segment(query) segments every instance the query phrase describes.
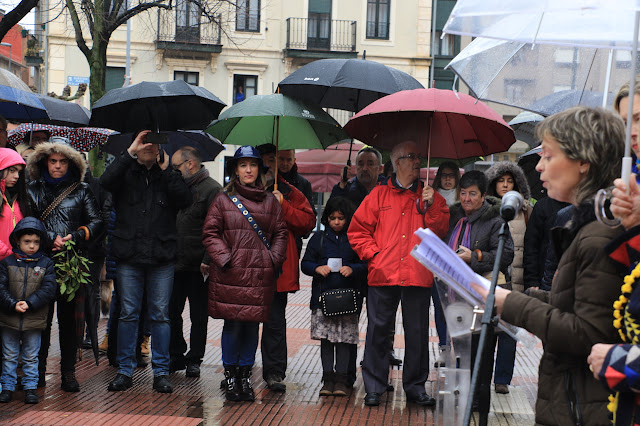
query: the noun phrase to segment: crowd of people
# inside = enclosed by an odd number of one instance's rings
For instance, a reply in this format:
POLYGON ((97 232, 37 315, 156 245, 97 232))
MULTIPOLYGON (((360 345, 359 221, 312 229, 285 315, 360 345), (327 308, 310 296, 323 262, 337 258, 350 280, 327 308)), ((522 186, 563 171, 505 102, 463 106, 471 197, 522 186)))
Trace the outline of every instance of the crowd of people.
MULTIPOLYGON (((147 129, 136 133, 129 148, 121 153, 98 179, 90 175, 85 158, 64 140, 40 131, 29 135, 17 149, 0 148, 0 319, 2 350, 0 403, 10 402, 19 384, 24 389, 24 403, 38 403, 37 387, 44 387, 54 311, 59 329, 61 388, 68 393, 81 391, 75 372, 78 351, 90 329, 98 321, 87 307, 97 294, 104 264, 115 285, 106 348, 116 373, 107 390, 119 393, 133 386, 133 369, 147 365, 141 353, 146 334, 150 336, 154 391, 173 393, 170 375, 185 369, 186 377, 199 377, 206 348, 208 317, 224 320, 221 342, 224 377, 220 385, 228 401, 255 401, 251 376, 260 340, 264 382, 272 392, 286 392, 287 361, 286 314, 288 294, 300 290, 300 271, 312 277, 310 307, 311 339, 319 340, 323 382, 319 396, 347 396, 356 381, 360 313, 366 303, 367 328, 361 368, 367 406, 378 406, 389 389, 389 366, 402 364, 402 384, 407 402, 423 406, 436 405, 424 387, 432 366, 441 367, 451 361, 444 356, 457 342, 448 335, 436 278, 409 254, 418 241, 415 230, 428 227, 477 274, 497 281, 496 308, 502 319, 534 333, 543 343, 536 407, 536 424, 608 424, 612 412, 615 424, 637 424, 640 419, 637 395, 640 390, 640 294, 635 285, 640 278, 640 187, 634 174, 629 182, 615 180, 610 212, 622 221, 619 227, 606 226, 596 219, 593 199, 598 190, 613 185, 624 146, 624 121, 632 119, 632 141, 637 171, 639 119, 625 117, 630 95, 640 109, 640 85, 626 86, 617 95, 614 112, 578 106, 547 118, 536 126, 536 135, 542 142, 537 170, 549 197, 533 200, 524 171, 512 162, 496 162, 486 171, 473 170, 462 173, 456 162, 442 162, 431 185, 420 180, 420 148, 411 139, 396 145, 390 153, 389 167, 383 167, 381 152, 367 146, 356 154, 355 175, 336 184, 320 215, 321 229, 314 232, 317 217, 310 184, 297 170, 294 150, 279 151, 271 144, 239 147, 229 162, 230 179, 224 187, 210 177, 198 150, 185 145, 169 157, 158 144, 146 143, 147 129), (498 248, 501 200, 510 190, 520 193, 525 201, 510 222, 497 278, 492 276, 498 248), (64 252, 72 247, 78 255, 70 259, 92 277, 71 294, 56 283, 64 252), (393 348, 396 312, 401 304, 405 339, 404 359, 399 361, 393 348), (440 352, 433 364, 429 358, 429 309, 432 299, 440 352), (182 316, 188 299, 191 326, 188 346, 183 333, 182 316), (22 375, 19 383, 17 371, 20 358, 22 375)), ((517 341, 504 333, 496 333, 494 364, 484 375, 493 380, 495 393, 509 394, 517 352, 517 341)), ((0 145, 6 144, 6 122, 0 119, 0 145)), ((486 298, 486 289, 475 287, 486 298)))

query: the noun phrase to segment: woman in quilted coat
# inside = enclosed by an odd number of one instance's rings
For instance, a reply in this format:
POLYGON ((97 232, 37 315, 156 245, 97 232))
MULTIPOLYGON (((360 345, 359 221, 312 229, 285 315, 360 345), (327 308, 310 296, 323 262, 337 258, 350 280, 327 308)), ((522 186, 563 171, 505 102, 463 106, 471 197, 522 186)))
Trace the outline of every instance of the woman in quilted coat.
POLYGON ((274 195, 265 190, 261 156, 255 148, 244 145, 236 151, 231 166, 235 173, 222 193, 218 194, 210 206, 203 229, 203 243, 211 259, 209 281, 209 313, 211 317, 225 320, 221 338, 222 356, 225 378, 223 384, 227 400, 253 401, 255 397, 250 380, 251 369, 254 363, 258 341, 259 323, 267 321, 279 271, 285 259, 287 244, 287 230, 283 212, 278 201, 274 195))

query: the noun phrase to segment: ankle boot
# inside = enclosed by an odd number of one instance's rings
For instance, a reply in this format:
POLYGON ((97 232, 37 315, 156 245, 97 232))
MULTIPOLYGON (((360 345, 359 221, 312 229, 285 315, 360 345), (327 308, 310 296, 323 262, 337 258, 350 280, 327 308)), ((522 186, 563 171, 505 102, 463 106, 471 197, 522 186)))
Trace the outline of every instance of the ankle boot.
POLYGON ((323 373, 322 381, 323 379, 323 385, 319 392, 319 396, 329 396, 333 395, 334 387, 334 371, 327 371, 323 373))
POLYGON ((348 389, 346 385, 347 380, 347 376, 346 374, 342 374, 336 373, 335 376, 335 380, 334 387, 332 395, 335 396, 346 396, 348 392, 348 389))
POLYGON ((238 370, 238 375, 240 383, 240 400, 245 401, 255 401, 255 395, 252 387, 250 378, 251 376, 251 370, 252 366, 241 366, 238 370))
POLYGON ((234 365, 225 365, 224 367, 225 371, 224 372, 225 378, 222 382, 220 387, 224 389, 226 399, 230 401, 240 401, 239 388, 239 384, 237 378, 238 370, 238 366, 234 365))

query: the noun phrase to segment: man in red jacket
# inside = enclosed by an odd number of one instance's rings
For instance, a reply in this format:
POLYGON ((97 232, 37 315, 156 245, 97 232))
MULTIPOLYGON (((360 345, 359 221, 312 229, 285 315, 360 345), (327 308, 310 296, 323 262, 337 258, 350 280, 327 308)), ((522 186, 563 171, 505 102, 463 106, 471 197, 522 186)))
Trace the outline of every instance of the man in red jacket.
POLYGON ((394 174, 389 178, 387 184, 377 186, 364 200, 353 217, 348 232, 348 238, 354 250, 362 260, 368 262, 368 289, 367 306, 368 324, 362 372, 366 393, 364 405, 377 406, 388 385, 389 355, 387 339, 395 318, 398 304, 402 303, 403 323, 405 334, 405 355, 403 373, 403 385, 407 401, 426 406, 434 406, 435 400, 425 392, 425 385, 429 372, 428 331, 428 311, 433 276, 409 254, 420 239, 413 234, 419 228, 429 228, 442 238, 448 230, 449 210, 443 197, 419 180, 420 164, 417 147, 414 142, 408 141, 395 146, 391 153, 394 174), (426 212, 422 215, 415 206, 418 199, 426 204, 426 212))
POLYGON ((275 146, 271 144, 266 144, 258 147, 265 165, 270 170, 266 173, 269 187, 281 204, 287 226, 288 236, 286 259, 282 267, 282 271, 277 280, 277 287, 270 310, 269 321, 263 325, 261 348, 263 367, 263 377, 269 389, 281 392, 286 391, 286 385, 282 382, 286 376, 287 360, 286 327, 286 319, 285 315, 288 293, 299 290, 299 264, 300 254, 296 240, 309 233, 315 227, 316 217, 309 202, 303 193, 294 186, 290 184, 279 174, 277 190, 273 190, 274 176, 276 165, 276 153, 275 146))

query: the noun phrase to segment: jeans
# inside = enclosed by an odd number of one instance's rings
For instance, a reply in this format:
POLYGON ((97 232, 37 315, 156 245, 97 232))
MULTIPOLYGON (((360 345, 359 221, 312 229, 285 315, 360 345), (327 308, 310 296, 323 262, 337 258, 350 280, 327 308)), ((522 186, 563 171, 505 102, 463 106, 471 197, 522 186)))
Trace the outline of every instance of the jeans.
POLYGON ((510 384, 513 376, 517 342, 512 338, 504 333, 500 333, 496 335, 498 342, 495 363, 494 384, 510 384))
POLYGON ((255 354, 258 346, 259 322, 245 322, 225 319, 221 339, 222 357, 223 365, 253 366, 255 362, 255 354))
POLYGON ((117 274, 119 297, 121 308, 118 327, 118 360, 119 366, 118 373, 131 377, 137 364, 136 357, 136 347, 138 339, 138 329, 143 296, 146 291, 146 297, 151 326, 152 350, 152 366, 154 375, 169 375, 169 347, 171 330, 169 316, 169 303, 173 285, 174 265, 135 265, 124 263, 117 263, 117 274))
POLYGON ((195 364, 200 365, 205 354, 207 334, 208 312, 208 283, 204 281, 201 271, 175 271, 174 284, 170 304, 171 336, 170 351, 171 359, 179 362, 184 361, 188 364, 195 364), (188 297, 191 323, 190 336, 190 351, 184 355, 187 350, 187 344, 184 338, 182 314, 185 306, 185 302, 188 297))
POLYGON ((442 305, 440 301, 439 292, 436 284, 435 283, 436 277, 434 283, 431 294, 433 302, 434 308, 434 314, 436 329, 439 339, 439 346, 450 346, 450 340, 447 334, 447 327, 446 323, 443 309, 442 305))
POLYGON ((4 390, 14 391, 17 383, 17 368, 19 355, 21 355, 23 365, 22 368, 24 375, 22 379, 22 384, 24 389, 36 389, 39 377, 38 364, 38 355, 41 343, 41 330, 29 330, 21 332, 13 329, 6 328, 2 328, 2 342, 3 364, 2 374, 0 377, 0 381, 4 390))

